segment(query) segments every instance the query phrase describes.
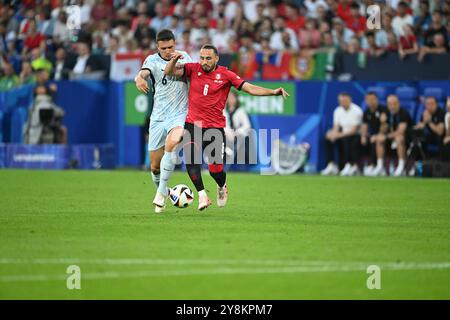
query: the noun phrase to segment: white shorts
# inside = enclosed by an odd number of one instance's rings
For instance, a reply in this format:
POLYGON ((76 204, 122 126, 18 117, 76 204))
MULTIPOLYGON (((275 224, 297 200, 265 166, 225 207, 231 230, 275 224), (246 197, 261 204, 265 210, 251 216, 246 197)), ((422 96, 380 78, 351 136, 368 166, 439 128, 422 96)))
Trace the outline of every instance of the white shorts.
POLYGON ((162 120, 150 120, 149 131, 148 151, 154 151, 159 149, 165 145, 165 141, 167 136, 170 131, 176 127, 180 127, 184 128, 185 121, 187 114, 185 113, 162 120))

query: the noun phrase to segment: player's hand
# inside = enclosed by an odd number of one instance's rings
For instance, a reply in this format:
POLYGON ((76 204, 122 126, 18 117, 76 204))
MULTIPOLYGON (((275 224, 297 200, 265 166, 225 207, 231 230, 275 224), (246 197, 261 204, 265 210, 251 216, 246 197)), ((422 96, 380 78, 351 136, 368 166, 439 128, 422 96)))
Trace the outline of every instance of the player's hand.
POLYGON ((135 83, 138 90, 143 93, 148 94, 149 92, 149 87, 147 81, 139 76, 138 75, 135 79, 135 83))
POLYGON ((288 96, 291 96, 288 93, 284 88, 280 87, 280 88, 274 90, 274 95, 278 96, 282 95, 285 100, 288 96))
POLYGON ((182 53, 177 51, 174 52, 170 54, 170 59, 174 59, 179 60, 177 59, 182 59, 184 58, 182 53))

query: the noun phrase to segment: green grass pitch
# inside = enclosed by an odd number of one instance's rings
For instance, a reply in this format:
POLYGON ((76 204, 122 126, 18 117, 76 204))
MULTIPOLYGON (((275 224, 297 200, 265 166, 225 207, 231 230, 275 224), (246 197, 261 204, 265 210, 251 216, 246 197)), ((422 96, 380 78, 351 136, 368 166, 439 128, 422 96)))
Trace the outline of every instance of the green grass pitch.
MULTIPOLYGON (((154 214, 151 204, 155 190, 148 173, 136 171, 115 171, 109 172, 0 170, 0 299, 324 299, 450 299, 450 180, 321 177, 317 176, 266 176, 230 173, 228 177, 230 196, 228 207, 222 209, 212 206, 202 213, 196 210, 197 201, 188 209, 177 209, 168 204, 168 211, 161 215, 154 214), (66 285, 68 265, 78 265, 81 271, 81 290, 68 290, 66 285), (381 289, 369 290, 366 286, 368 265, 379 265, 381 272, 381 289)), ((176 172, 170 185, 181 183, 191 185, 185 172, 176 172)), ((206 173, 204 180, 211 197, 215 202, 215 185, 206 173)))

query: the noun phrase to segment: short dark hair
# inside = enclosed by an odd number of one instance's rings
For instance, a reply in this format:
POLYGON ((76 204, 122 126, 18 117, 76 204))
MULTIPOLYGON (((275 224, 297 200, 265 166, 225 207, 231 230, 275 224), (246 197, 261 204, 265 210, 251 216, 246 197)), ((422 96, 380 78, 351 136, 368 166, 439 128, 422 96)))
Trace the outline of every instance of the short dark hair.
POLYGON ((425 100, 426 98, 426 100, 431 99, 433 99, 437 105, 438 103, 438 101, 436 97, 434 96, 426 96, 425 100))
POLYGON ((375 92, 371 91, 369 92, 367 92, 366 96, 372 95, 378 98, 378 96, 375 92))
POLYGON ((341 92, 340 91, 339 96, 345 96, 351 99, 351 97, 349 93, 345 92, 341 92))
POLYGON ((156 38, 156 42, 162 41, 175 40, 175 37, 172 31, 168 29, 164 29, 160 31, 157 34, 156 38))
POLYGON ((208 50, 213 50, 215 54, 216 55, 218 56, 219 55, 218 50, 214 45, 210 44, 206 44, 202 46, 201 49, 201 50, 205 49, 208 50))

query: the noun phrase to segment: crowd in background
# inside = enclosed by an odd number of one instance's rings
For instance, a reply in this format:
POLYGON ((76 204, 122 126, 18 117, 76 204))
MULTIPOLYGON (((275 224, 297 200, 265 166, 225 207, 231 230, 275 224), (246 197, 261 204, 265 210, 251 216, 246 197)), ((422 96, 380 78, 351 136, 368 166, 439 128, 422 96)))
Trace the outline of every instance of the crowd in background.
MULTIPOLYGON (((156 51, 155 34, 163 28, 169 28, 175 33, 179 49, 186 50, 195 60, 198 55, 198 50, 204 43, 213 43, 221 53, 235 54, 233 66, 244 78, 258 78, 261 65, 273 63, 284 54, 310 56, 322 51, 333 52, 363 53, 368 56, 379 56, 389 52, 398 52, 401 58, 414 53, 419 61, 429 54, 441 54, 449 51, 450 19, 450 0, 357 0, 243 0, 239 1, 205 0, 74 0, 26 0, 22 1, 0 1, 0 65, 1 69, 0 90, 4 91, 20 85, 36 82, 36 70, 46 69, 53 80, 68 79, 70 75, 106 69, 103 61, 94 58, 99 55, 113 55, 117 53, 139 53, 144 57, 156 51), (374 4, 381 7, 381 29, 370 30, 366 29, 367 7, 374 4), (77 5, 80 9, 80 29, 71 30, 70 5, 77 5)), ((284 78, 302 78, 302 73, 291 69, 284 78)))

